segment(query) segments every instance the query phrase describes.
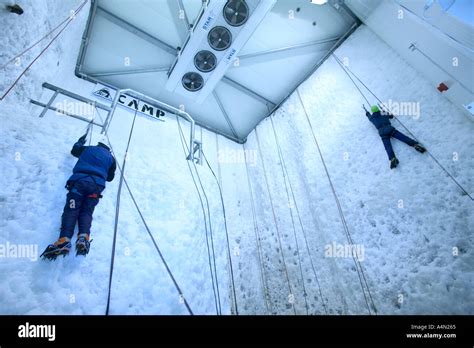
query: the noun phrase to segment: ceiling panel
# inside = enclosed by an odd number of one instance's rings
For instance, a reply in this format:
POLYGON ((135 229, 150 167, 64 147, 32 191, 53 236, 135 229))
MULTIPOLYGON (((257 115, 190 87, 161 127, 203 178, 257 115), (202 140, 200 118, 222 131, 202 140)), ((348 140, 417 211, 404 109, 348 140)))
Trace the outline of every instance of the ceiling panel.
POLYGON ((312 4, 307 0, 278 0, 272 10, 268 13, 239 53, 238 59, 201 105, 188 98, 165 89, 168 73, 177 59, 178 47, 184 46, 189 34, 189 25, 197 21, 201 12, 202 1, 194 0, 92 0, 91 11, 79 57, 76 72, 78 76, 117 88, 130 88, 176 107, 183 105, 197 123, 238 142, 243 142, 256 125, 263 119, 293 91, 343 39, 353 31, 358 24, 348 9, 343 5, 341 0, 332 0, 321 6, 312 4))

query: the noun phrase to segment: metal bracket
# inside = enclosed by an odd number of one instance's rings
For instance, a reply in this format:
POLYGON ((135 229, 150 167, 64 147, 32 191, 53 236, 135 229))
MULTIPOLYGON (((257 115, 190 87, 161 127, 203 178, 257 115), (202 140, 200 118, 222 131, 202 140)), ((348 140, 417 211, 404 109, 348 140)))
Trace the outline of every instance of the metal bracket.
POLYGON ((197 164, 202 165, 202 153, 203 155, 202 148, 202 142, 195 139, 193 140, 192 153, 193 154, 189 154, 187 158, 187 160, 191 160, 197 164))

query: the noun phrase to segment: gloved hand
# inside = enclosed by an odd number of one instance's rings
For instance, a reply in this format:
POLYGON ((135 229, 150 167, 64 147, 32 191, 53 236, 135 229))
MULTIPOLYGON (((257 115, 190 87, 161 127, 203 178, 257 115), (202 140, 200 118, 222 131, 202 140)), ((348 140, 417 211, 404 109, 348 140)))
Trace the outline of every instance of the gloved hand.
POLYGON ((87 133, 85 134, 79 138, 78 142, 83 143, 87 142, 86 141, 86 139, 88 134, 87 133))

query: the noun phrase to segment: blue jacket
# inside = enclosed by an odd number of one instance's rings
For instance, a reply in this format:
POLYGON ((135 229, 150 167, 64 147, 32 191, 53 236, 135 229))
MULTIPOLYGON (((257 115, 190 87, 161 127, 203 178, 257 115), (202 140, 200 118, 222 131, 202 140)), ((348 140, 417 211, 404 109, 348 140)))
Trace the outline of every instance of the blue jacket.
POLYGON ((389 114, 383 114, 379 111, 372 113, 366 112, 366 115, 371 123, 378 129, 380 137, 381 136, 385 136, 391 134, 394 129, 389 119, 393 119, 393 115, 389 114))
POLYGON ((75 143, 71 151, 72 155, 79 158, 73 170, 73 175, 69 178, 68 183, 80 180, 85 180, 93 182, 97 185, 105 187, 105 181, 112 181, 114 177, 116 168, 116 162, 109 149, 106 145, 100 143, 96 146, 85 146, 85 139, 81 138, 78 142, 75 143))

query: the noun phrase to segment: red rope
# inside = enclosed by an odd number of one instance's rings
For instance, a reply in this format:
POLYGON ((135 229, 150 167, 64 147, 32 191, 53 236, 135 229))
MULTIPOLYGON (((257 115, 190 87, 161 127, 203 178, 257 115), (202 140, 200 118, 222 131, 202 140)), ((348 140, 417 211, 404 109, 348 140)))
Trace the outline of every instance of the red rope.
MULTIPOLYGON (((46 51, 54 42, 68 26, 74 19, 76 15, 80 12, 87 2, 89 0, 85 0, 80 6, 74 13, 74 17, 70 16, 65 25, 53 38, 49 43, 40 53, 26 68, 17 78, 13 83, 2 96, 0 100, 1 101, 6 97, 31 67, 46 51)), ((12 59, 13 60, 20 56, 35 46, 45 38, 43 38, 37 42, 18 56, 12 59)), ((46 37, 53 32, 62 25, 64 21, 51 32, 44 37, 46 37)))

